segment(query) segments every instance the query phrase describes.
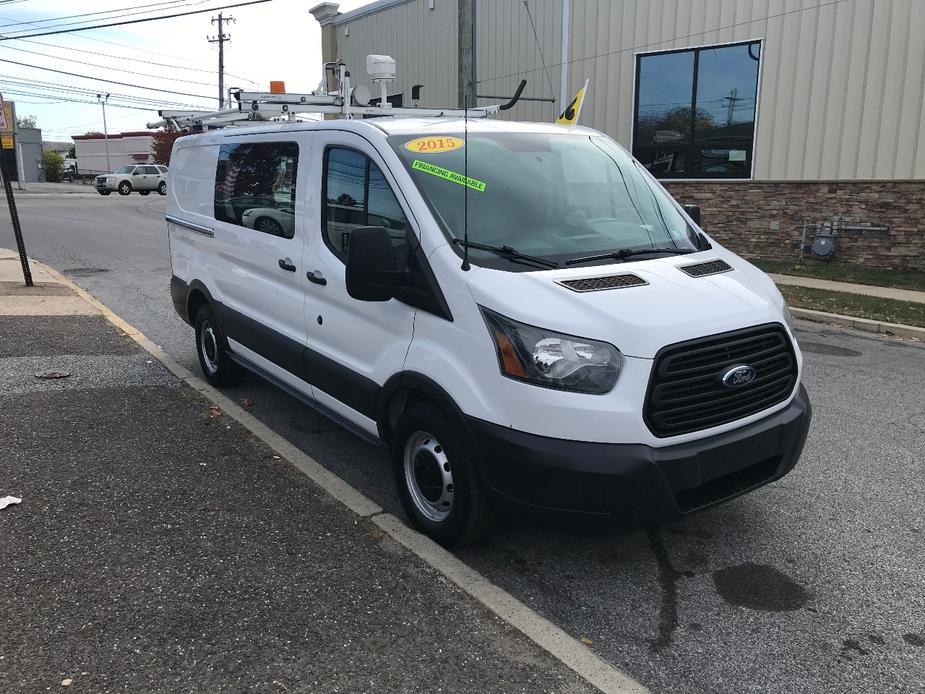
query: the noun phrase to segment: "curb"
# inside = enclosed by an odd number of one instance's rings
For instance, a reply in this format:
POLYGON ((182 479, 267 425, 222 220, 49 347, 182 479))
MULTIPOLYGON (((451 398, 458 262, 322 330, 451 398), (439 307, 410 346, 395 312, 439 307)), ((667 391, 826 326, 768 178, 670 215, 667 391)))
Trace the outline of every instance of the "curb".
POLYGON ((868 332, 875 333, 916 340, 925 342, 925 329, 914 326, 884 322, 808 309, 790 307, 790 311, 794 318, 799 318, 813 322, 826 323, 848 327, 868 332))
POLYGON ((37 263, 58 281, 70 288, 181 380, 221 408, 224 414, 234 419, 357 516, 368 520, 507 624, 525 636, 597 689, 608 694, 649 694, 649 690, 597 655, 585 645, 505 591, 429 538, 408 526, 400 519, 386 512, 377 504, 261 422, 235 402, 181 365, 137 329, 125 321, 92 295, 52 268, 42 263, 37 263))

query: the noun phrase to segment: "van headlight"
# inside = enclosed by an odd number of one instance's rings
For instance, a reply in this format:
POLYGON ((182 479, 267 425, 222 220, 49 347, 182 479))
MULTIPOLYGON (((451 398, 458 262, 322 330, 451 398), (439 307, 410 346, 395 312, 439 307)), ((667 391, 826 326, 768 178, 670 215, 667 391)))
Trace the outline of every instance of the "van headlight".
POLYGON ((623 357, 619 350, 609 343, 568 335, 524 324, 505 317, 485 308, 480 307, 495 344, 501 373, 507 377, 543 387, 590 394, 602 394, 610 391, 616 383, 623 364, 623 357))

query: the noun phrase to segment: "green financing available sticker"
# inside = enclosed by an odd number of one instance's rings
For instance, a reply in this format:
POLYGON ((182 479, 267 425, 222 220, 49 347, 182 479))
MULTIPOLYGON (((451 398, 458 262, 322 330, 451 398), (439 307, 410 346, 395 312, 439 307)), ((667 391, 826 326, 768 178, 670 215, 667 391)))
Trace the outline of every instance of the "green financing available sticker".
POLYGON ((486 184, 473 178, 469 178, 461 174, 429 163, 419 160, 413 160, 412 169, 440 177, 452 182, 467 186, 480 192, 484 192, 486 188, 486 184))

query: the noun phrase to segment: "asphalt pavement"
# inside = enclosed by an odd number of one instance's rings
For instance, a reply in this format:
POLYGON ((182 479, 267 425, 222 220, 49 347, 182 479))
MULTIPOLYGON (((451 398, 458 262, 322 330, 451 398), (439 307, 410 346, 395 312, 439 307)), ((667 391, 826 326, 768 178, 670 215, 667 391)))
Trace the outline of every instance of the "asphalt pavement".
MULTIPOLYGON (((589 647, 656 692, 767 693, 925 692, 925 441, 925 345, 815 324, 798 323, 798 334, 806 359, 805 381, 814 405, 814 422, 802 460, 795 471, 778 483, 671 527, 598 536, 565 533, 509 519, 489 544, 464 550, 459 556, 479 571, 573 635, 591 642, 589 647)), ((167 287, 170 274, 163 198, 33 196, 19 199, 28 250, 81 285, 190 369, 198 370, 191 330, 174 314, 167 287)), ((384 453, 361 442, 271 386, 249 376, 231 395, 253 400, 252 413, 391 512, 401 514, 384 453)), ((12 247, 12 241, 0 233, 0 246, 12 247)))
POLYGON ((73 692, 463 692, 587 692, 593 690, 572 671, 450 583, 368 520, 351 514, 239 424, 185 384, 100 315, 5 315, 0 303, 0 447, 0 497, 11 491, 23 502, 0 511, 0 691, 38 692, 67 686, 73 692), (63 379, 39 379, 35 375, 50 370, 68 373, 63 379))

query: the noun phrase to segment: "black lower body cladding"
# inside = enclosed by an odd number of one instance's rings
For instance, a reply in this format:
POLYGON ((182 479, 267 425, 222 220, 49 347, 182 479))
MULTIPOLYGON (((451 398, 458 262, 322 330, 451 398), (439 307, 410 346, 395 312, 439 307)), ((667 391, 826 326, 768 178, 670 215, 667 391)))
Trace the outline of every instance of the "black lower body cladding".
POLYGON ((733 498, 784 476, 795 466, 804 445, 811 418, 811 405, 803 385, 787 407, 761 420, 722 434, 681 444, 657 448, 639 444, 617 444, 571 441, 528 434, 469 417, 468 423, 481 447, 479 475, 500 503, 533 515, 548 516, 562 515, 595 516, 641 525, 669 522, 733 498))

